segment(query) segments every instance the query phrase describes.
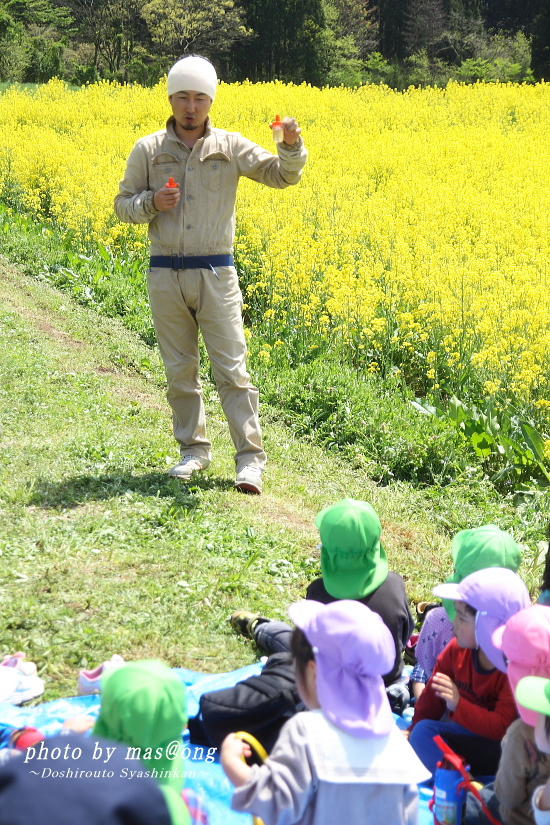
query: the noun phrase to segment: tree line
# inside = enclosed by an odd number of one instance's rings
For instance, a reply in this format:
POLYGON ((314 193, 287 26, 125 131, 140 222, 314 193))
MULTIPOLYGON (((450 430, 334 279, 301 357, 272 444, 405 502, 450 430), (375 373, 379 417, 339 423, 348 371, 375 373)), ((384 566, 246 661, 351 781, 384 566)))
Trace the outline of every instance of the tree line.
POLYGON ((4 0, 0 0, 0 81, 42 83, 55 76, 77 85, 103 78, 146 85, 154 84, 180 55, 194 52, 210 57, 225 80, 307 82, 317 86, 379 82, 401 89, 413 85, 443 85, 451 78, 470 83, 477 80, 530 82, 550 77, 550 0, 4 0))

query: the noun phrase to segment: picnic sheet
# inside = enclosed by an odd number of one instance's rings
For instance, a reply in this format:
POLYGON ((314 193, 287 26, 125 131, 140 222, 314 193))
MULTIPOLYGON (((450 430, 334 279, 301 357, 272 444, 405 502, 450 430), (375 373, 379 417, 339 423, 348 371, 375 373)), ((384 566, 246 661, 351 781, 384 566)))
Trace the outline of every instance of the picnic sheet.
MULTIPOLYGON (((212 761, 212 754, 207 762, 208 747, 191 744, 186 733, 184 739, 186 762, 185 766, 186 776, 185 785, 200 794, 207 801, 210 825, 250 825, 252 818, 248 815, 236 813, 230 810, 232 788, 216 758, 212 761)), ((0 702, 0 722, 18 727, 34 726, 48 737, 59 732, 65 719, 82 713, 97 717, 100 705, 100 695, 64 698, 27 708, 0 702)), ((198 713, 200 696, 205 692, 229 687, 249 677, 261 673, 262 663, 258 663, 220 674, 203 674, 182 668, 175 668, 174 672, 182 681, 186 687, 188 716, 193 717, 198 713)), ((433 825, 433 818, 428 809, 428 801, 431 797, 431 790, 420 787, 419 825, 433 825)), ((394 717, 399 727, 408 727, 400 717, 394 717)))

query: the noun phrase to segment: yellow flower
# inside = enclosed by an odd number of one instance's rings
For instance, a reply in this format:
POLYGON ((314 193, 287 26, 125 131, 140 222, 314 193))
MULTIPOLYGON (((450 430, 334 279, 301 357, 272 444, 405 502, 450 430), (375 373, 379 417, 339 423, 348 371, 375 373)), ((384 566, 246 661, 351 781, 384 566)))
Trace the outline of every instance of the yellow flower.
MULTIPOLYGON (((389 355, 401 354, 403 374, 425 361, 433 381, 435 363, 443 365, 451 379, 468 367, 473 384, 491 395, 503 387, 540 415, 547 415, 550 403, 550 299, 550 84, 449 84, 446 89, 409 89, 402 93, 371 84, 353 90, 275 83, 220 84, 212 114, 214 125, 241 132, 271 150, 273 145, 265 111, 287 110, 301 120, 310 156, 299 186, 283 192, 242 179, 238 189, 236 249, 248 310, 268 306, 254 331, 260 342, 268 322, 272 330, 296 330, 305 351, 326 342, 338 352, 351 340, 376 354, 367 371, 378 372, 389 355), (339 150, 336 156, 326 133, 327 120, 339 131, 339 150)), ((163 127, 167 112, 164 82, 151 89, 104 82, 74 90, 55 79, 31 91, 12 85, 0 97, 0 184, 5 193, 16 193, 25 212, 54 224, 75 250, 90 255, 100 244, 116 255, 142 255, 147 245, 147 225, 121 224, 114 215, 112 203, 134 140, 163 127), (35 123, 41 123, 41 140, 36 142, 35 123)), ((258 358, 267 362, 271 348, 261 346, 258 358)))

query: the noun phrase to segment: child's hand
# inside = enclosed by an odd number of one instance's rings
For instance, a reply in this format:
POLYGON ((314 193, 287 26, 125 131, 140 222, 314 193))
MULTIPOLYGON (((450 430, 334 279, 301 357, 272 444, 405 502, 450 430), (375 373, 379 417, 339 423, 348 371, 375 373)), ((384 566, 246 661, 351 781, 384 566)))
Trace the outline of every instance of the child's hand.
POLYGON ((79 715, 68 718, 63 724, 63 729, 72 731, 76 733, 85 733, 93 727, 95 720, 88 715, 79 715))
POLYGON ((227 736, 222 743, 220 757, 223 769, 229 779, 236 788, 247 783, 250 773, 250 768, 246 763, 242 761, 242 757, 248 758, 252 753, 250 746, 232 733, 227 736))
POLYGON ((224 749, 226 754, 231 757, 248 758, 252 755, 252 751, 250 745, 239 738, 233 733, 227 736, 223 742, 221 754, 223 759, 224 749))
POLYGON ((435 692, 438 697, 445 701, 448 710, 454 712, 456 709, 460 699, 460 695, 458 689, 453 681, 445 674, 438 672, 433 675, 432 680, 433 687, 435 692))

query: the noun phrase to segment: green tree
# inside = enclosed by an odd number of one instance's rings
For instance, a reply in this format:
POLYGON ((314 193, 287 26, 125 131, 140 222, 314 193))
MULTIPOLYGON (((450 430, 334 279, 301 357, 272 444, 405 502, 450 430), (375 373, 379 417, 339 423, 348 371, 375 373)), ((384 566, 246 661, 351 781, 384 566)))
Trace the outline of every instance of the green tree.
POLYGON ((539 80, 545 79, 546 81, 550 81, 550 4, 541 0, 540 10, 534 21, 534 31, 531 43, 531 64, 534 75, 539 80))
POLYGON ((528 36, 536 30, 535 21, 536 15, 543 6, 548 6, 547 0, 480 0, 481 14, 487 29, 496 31, 500 30, 515 33, 522 30, 528 36))
POLYGON ((241 42, 250 38, 253 33, 246 25, 244 11, 231 0, 150 0, 143 5, 142 13, 156 51, 160 54, 175 58, 185 52, 198 52, 214 56, 228 51, 235 42, 241 42))
POLYGON ((0 4, 0 81, 21 81, 29 64, 30 56, 30 44, 23 24, 15 19, 5 5, 0 4))
POLYGON ((447 25, 443 37, 443 41, 439 55, 451 64, 459 65, 465 60, 474 58, 480 54, 485 47, 487 36, 481 18, 477 17, 469 17, 458 11, 451 11, 447 20, 447 25))
POLYGON ((390 86, 394 85, 396 80, 395 73, 395 66, 391 64, 383 57, 381 52, 372 52, 364 63, 364 78, 365 82, 375 84, 382 84, 390 86))
POLYGON ((376 18, 376 9, 371 5, 370 0, 333 0, 333 4, 336 14, 335 23, 337 27, 339 38, 352 38, 354 44, 353 57, 362 59, 366 59, 371 52, 377 48, 379 33, 376 18))
POLYGON ((429 57, 433 58, 437 47, 441 42, 446 26, 446 13, 443 0, 409 0, 404 27, 405 39, 410 55, 424 50, 429 57))
POLYGON ((24 24, 28 43, 29 55, 29 60, 24 76, 24 81, 37 83, 46 82, 54 76, 64 77, 64 53, 72 27, 72 17, 67 8, 53 6, 50 0, 10 0, 8 7, 15 18, 24 24))
POLYGON ((325 0, 241 0, 248 26, 254 31, 256 37, 243 43, 236 44, 224 66, 227 75, 236 80, 249 80, 269 81, 275 79, 297 82, 305 81, 317 85, 326 85, 332 59, 349 46, 353 49, 353 45, 348 41, 347 46, 340 42, 335 8, 325 0))
POLYGON ((452 74, 452 68, 442 60, 429 55, 426 49, 419 51, 407 58, 404 64, 404 78, 406 86, 412 85, 425 87, 428 86, 445 86, 452 74))
POLYGON ((6 38, 5 42, 0 42, 0 73, 3 79, 36 82, 43 82, 55 75, 63 76, 63 55, 72 20, 70 15, 66 9, 57 7, 48 0, 11 0, 1 6, 2 24, 0 38, 6 38))
POLYGON ((6 8, 15 21, 21 22, 27 28, 34 26, 59 32, 67 32, 71 27, 73 21, 72 16, 68 8, 54 5, 48 0, 10 0, 6 4, 6 8))
POLYGON ((379 50, 384 57, 389 59, 402 58, 406 55, 406 43, 404 33, 404 23, 408 5, 407 0, 379 0, 377 8, 377 19, 379 30, 379 50))
POLYGON ((136 46, 144 42, 148 44, 148 32, 141 13, 144 0, 65 0, 64 5, 70 10, 75 22, 77 38, 81 43, 90 43, 93 47, 92 65, 96 70, 103 65, 109 75, 124 79, 124 67, 134 57, 136 46))

